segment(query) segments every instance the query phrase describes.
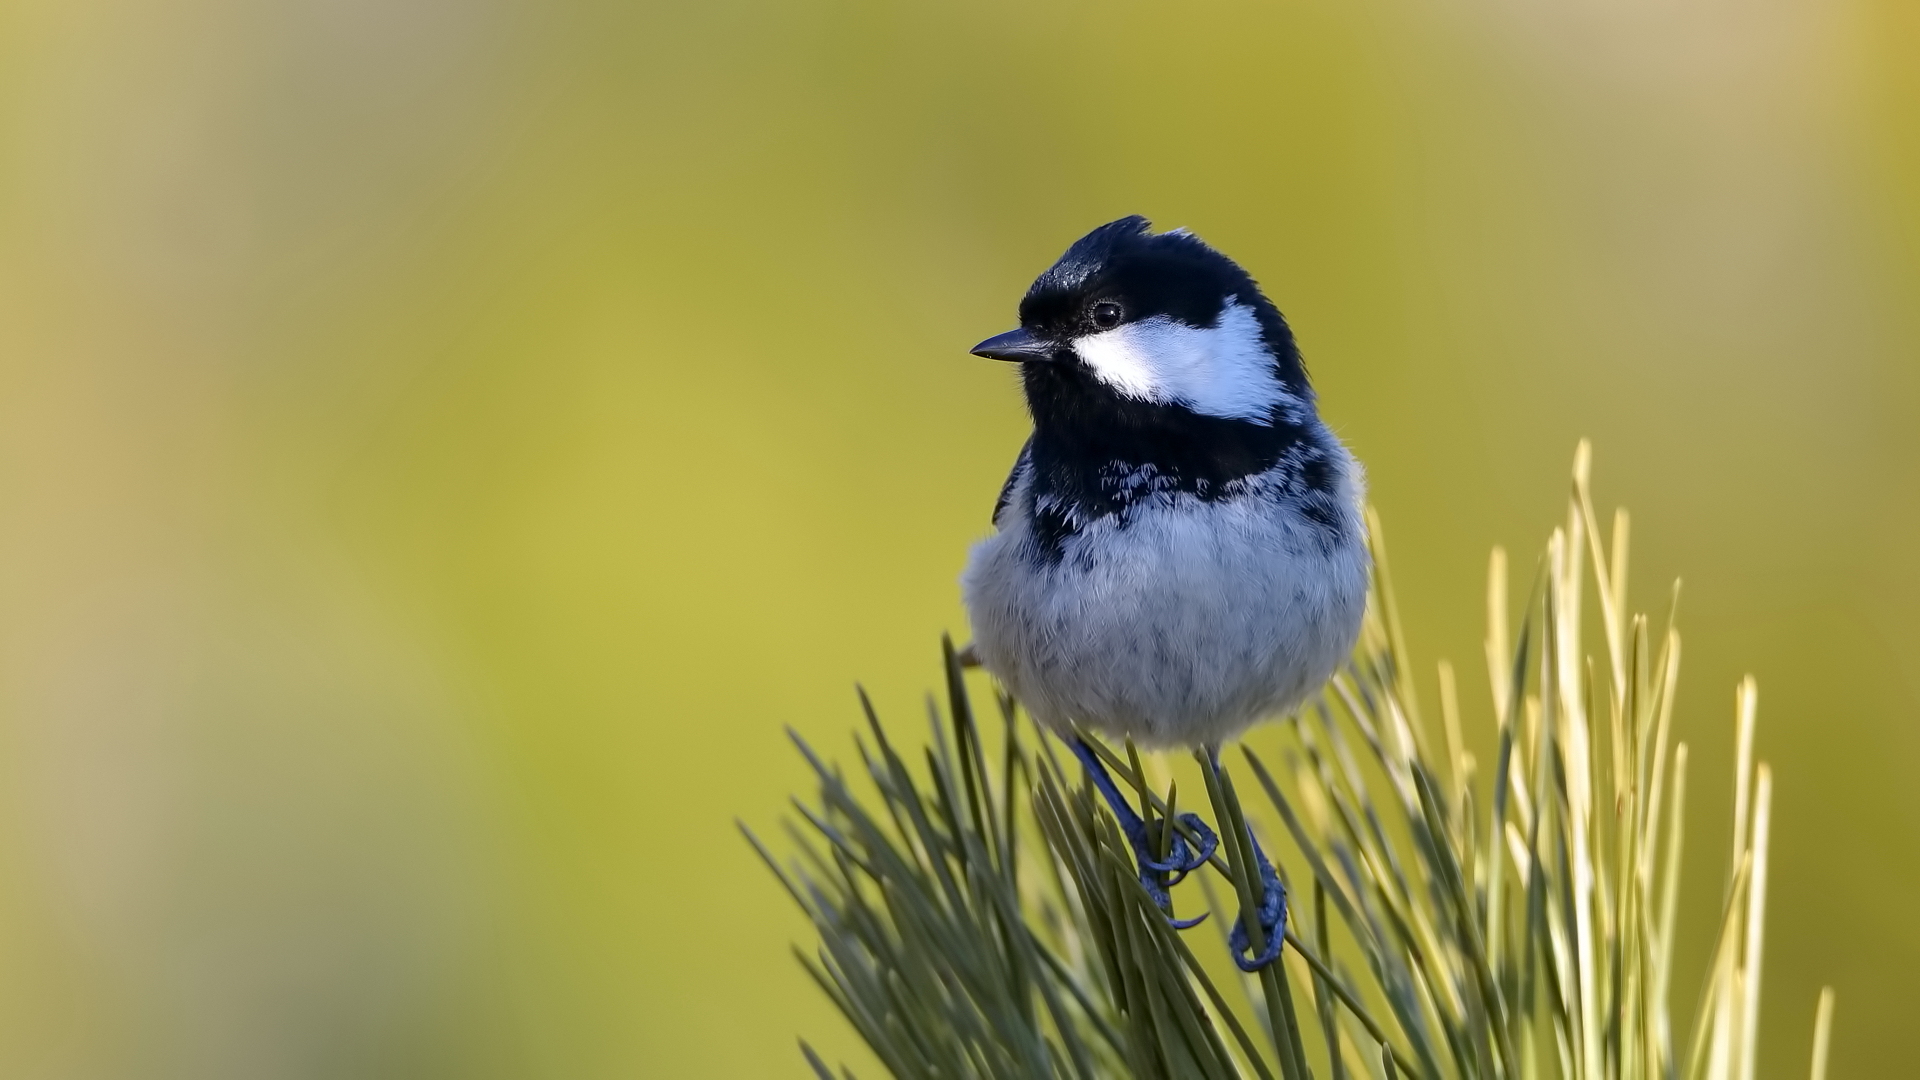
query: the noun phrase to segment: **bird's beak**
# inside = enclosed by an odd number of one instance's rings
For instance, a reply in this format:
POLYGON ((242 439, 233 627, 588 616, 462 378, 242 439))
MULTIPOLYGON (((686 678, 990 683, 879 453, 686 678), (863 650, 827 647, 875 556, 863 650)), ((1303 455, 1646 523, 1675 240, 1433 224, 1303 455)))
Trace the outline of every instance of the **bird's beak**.
POLYGON ((1021 328, 997 335, 980 343, 971 350, 972 355, 1012 362, 1043 362, 1053 360, 1056 349, 1055 345, 1021 328))

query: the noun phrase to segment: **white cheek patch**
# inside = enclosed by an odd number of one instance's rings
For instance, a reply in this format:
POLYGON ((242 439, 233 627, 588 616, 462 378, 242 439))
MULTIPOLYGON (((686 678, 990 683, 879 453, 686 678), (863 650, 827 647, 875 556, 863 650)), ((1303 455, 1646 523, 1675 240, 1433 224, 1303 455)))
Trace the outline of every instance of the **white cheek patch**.
POLYGON ((1293 400, 1276 375, 1274 358, 1263 341, 1255 311, 1230 297, 1213 327, 1195 328, 1165 316, 1157 316, 1074 340, 1075 351, 1097 377, 1127 397, 1163 404, 1180 404, 1202 414, 1266 424, 1274 407, 1293 400))

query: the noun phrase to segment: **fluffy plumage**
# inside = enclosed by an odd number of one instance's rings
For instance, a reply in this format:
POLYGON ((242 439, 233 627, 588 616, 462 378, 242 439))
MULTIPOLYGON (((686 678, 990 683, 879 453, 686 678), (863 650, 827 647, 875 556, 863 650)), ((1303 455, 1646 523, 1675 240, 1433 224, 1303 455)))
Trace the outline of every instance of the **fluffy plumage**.
POLYGON ((1095 229, 1037 279, 1020 305, 1021 330, 982 343, 980 354, 1018 360, 1035 430, 1012 470, 994 512, 995 534, 975 545, 962 581, 980 659, 1042 722, 1062 732, 1074 723, 1156 746, 1219 744, 1262 717, 1291 709, 1316 690, 1347 656, 1359 629, 1368 579, 1361 468, 1317 416, 1312 390, 1287 323, 1249 275, 1230 259, 1184 231, 1157 234, 1135 216, 1095 229))

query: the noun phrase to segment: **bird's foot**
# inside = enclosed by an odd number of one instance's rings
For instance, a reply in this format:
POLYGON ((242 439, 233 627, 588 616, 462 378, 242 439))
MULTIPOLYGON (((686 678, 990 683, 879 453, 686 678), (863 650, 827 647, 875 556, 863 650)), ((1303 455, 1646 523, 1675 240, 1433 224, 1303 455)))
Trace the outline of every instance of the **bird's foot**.
POLYGON ((1236 963, 1244 971, 1255 972, 1274 962, 1281 953, 1287 918, 1286 891, 1274 869, 1249 831, 1248 838, 1258 871, 1261 888, 1255 916, 1261 932, 1262 949, 1254 956, 1250 939, 1249 912, 1243 910, 1230 933, 1228 941, 1236 963))
POLYGON ((1095 751, 1083 739, 1072 739, 1071 746, 1113 812, 1135 856, 1141 884, 1176 929, 1188 929, 1205 920, 1206 914, 1183 920, 1172 917, 1170 889, 1212 858, 1218 847, 1218 836, 1196 814, 1182 813, 1172 820, 1157 820, 1152 830, 1114 783, 1095 751), (1165 857, 1156 854, 1162 848, 1158 841, 1165 841, 1165 857), (1194 839, 1191 843, 1185 834, 1190 832, 1194 839))
POLYGON ((1160 860, 1153 856, 1156 847, 1143 823, 1136 840, 1133 832, 1126 830, 1139 868, 1139 879, 1157 906, 1168 915, 1170 923, 1175 929, 1184 930, 1198 925, 1208 917, 1206 912, 1187 920, 1172 917, 1169 889, 1183 881, 1188 874, 1206 864, 1218 848, 1218 835, 1195 814, 1183 813, 1178 816, 1178 823, 1195 836, 1198 845, 1191 844, 1173 822, 1164 819, 1155 823, 1158 831, 1173 830, 1168 857, 1160 860))
POLYGON ((1177 885, 1190 873, 1204 865, 1217 851, 1218 837, 1208 825, 1194 813, 1180 813, 1176 823, 1163 819, 1154 824, 1158 832, 1172 831, 1167 858, 1154 858, 1157 837, 1149 836, 1149 830, 1142 824, 1137 837, 1129 835, 1141 870, 1169 874, 1168 886, 1177 885), (1194 843, 1189 842, 1187 833, 1196 838, 1194 843))

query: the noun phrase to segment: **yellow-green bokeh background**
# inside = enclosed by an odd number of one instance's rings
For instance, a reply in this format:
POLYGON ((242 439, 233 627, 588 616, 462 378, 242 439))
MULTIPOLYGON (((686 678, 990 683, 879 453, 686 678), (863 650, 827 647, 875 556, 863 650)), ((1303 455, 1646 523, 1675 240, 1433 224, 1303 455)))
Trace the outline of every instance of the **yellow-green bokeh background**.
POLYGON ((1839 986, 1835 1076, 1891 1076, 1911 1068, 1920 868, 1920 16, 1910 0, 1405 0, 1143 3, 388 0, 19 0, 0 7, 0 1075, 24 1078, 798 1077, 797 1032, 842 1055, 854 1046, 786 953, 805 931, 732 831, 736 815, 767 827, 801 779, 783 724, 844 752, 856 677, 903 723, 915 720, 940 630, 964 626, 954 579, 1023 432, 1011 373, 965 350, 1010 323, 1019 290, 1074 236, 1125 212, 1193 228, 1249 265, 1296 324, 1331 419, 1371 468, 1417 653, 1456 659, 1477 702, 1484 552, 1505 542, 1522 570, 1560 508, 1574 440, 1595 439, 1601 501, 1633 508, 1640 605, 1685 574, 1682 734, 1695 744, 1690 927, 1711 918, 1724 843, 1733 683, 1754 671, 1778 795, 1761 1075, 1802 1076, 1817 986, 1839 986))

